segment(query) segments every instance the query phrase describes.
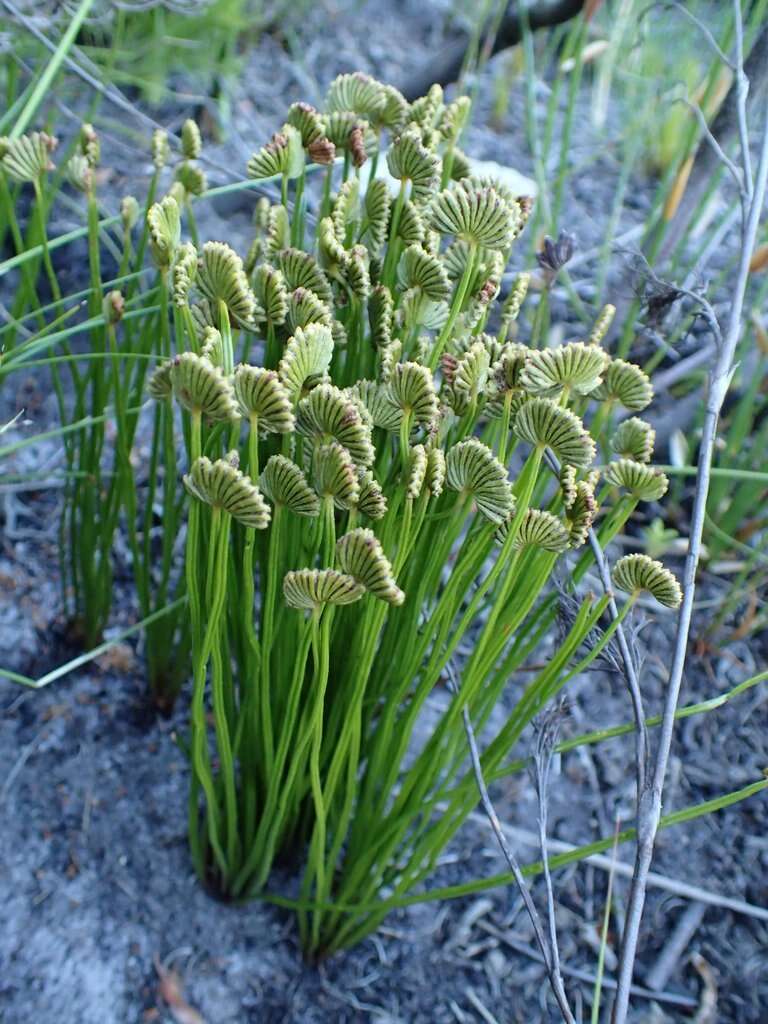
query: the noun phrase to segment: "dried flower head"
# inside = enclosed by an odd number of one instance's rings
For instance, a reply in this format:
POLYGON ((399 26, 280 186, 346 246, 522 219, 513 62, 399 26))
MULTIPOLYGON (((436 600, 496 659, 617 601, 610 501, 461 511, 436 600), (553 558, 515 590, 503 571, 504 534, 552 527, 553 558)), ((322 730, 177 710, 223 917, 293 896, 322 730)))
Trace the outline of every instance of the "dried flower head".
POLYGON ((308 144, 307 151, 311 162, 318 165, 329 166, 334 163, 336 155, 336 148, 333 142, 323 136, 308 144))
POLYGON ((652 559, 644 554, 630 554, 619 559, 613 569, 612 578, 615 586, 622 591, 635 595, 643 591, 650 593, 661 605, 676 609, 682 601, 682 592, 676 577, 660 562, 652 559))
POLYGON ((575 248, 575 237, 567 231, 560 231, 556 242, 549 236, 545 237, 542 248, 536 255, 538 264, 545 272, 547 283, 551 284, 559 271, 569 262, 573 255, 575 248))
POLYGON ((340 538, 336 546, 337 559, 342 571, 350 575, 370 593, 374 596, 393 605, 401 605, 405 599, 405 594, 400 590, 395 581, 391 564, 384 553, 380 542, 371 530, 364 528, 356 528, 340 538))

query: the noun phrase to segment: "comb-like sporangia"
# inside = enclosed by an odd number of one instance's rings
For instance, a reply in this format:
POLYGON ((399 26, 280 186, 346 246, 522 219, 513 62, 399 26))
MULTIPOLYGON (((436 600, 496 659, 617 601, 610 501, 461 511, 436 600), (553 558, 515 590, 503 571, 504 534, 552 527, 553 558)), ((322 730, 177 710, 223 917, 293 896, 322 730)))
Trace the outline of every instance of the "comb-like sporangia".
POLYGON ((288 342, 278 368, 279 375, 286 387, 292 402, 296 403, 310 383, 324 375, 328 369, 333 351, 333 340, 330 328, 321 324, 312 324, 303 329, 298 327, 288 342))
POLYGON ((644 463, 636 462, 630 459, 623 458, 610 463, 605 470, 605 478, 608 482, 628 491, 636 498, 643 501, 652 501, 659 500, 666 492, 668 488, 668 479, 664 473, 644 463))
POLYGON ((512 493, 505 469, 487 446, 473 437, 455 445, 448 450, 446 457, 446 481, 449 488, 471 496, 481 514, 493 523, 500 524, 511 515, 514 504, 512 493))
POLYGON ((380 484, 375 478, 370 470, 358 468, 359 491, 356 508, 370 519, 375 520, 382 519, 387 510, 387 499, 380 484))
POLYGON ((313 440, 317 445, 335 440, 345 447, 356 463, 368 467, 373 461, 375 454, 369 428, 362 418, 356 405, 337 388, 329 384, 320 384, 298 403, 296 414, 296 429, 298 433, 313 440))
POLYGON ((662 605, 672 608, 678 607, 682 600, 682 592, 679 584, 673 573, 661 563, 643 554, 630 554, 619 559, 612 572, 612 579, 615 586, 626 593, 635 594, 645 591, 649 593, 662 605))
POLYGON ((197 285, 202 294, 215 306, 221 302, 226 308, 229 316, 239 327, 252 330, 257 314, 262 315, 250 286, 240 257, 226 243, 216 242, 207 242, 203 247, 198 263, 197 285))
POLYGON ((588 394, 596 388, 601 380, 601 374, 608 360, 608 356, 598 347, 586 345, 577 342, 553 348, 531 351, 525 367, 521 374, 521 383, 531 394, 555 397, 565 391, 572 391, 578 394, 588 394))
POLYGON ((235 370, 233 378, 233 390, 242 416, 249 419, 261 432, 288 433, 294 429, 295 421, 292 404, 288 391, 281 381, 276 371, 244 364, 240 364, 235 370))
POLYGON ((494 188, 490 187, 469 191, 460 182, 437 194, 430 203, 428 214, 431 226, 444 235, 450 235, 474 245, 504 250, 509 247, 517 220, 517 210, 510 207, 494 188))
POLYGON ((655 430, 649 423, 637 417, 631 417, 621 422, 610 439, 610 448, 621 457, 643 463, 649 463, 653 455, 655 440, 655 430))
POLYGON ((337 559, 342 571, 351 576, 371 594, 393 605, 401 605, 405 599, 405 595, 397 585, 394 578, 391 564, 387 558, 379 541, 371 530, 364 528, 357 528, 340 538, 336 546, 337 559))
POLYGON ((586 541, 598 510, 593 488, 585 481, 578 481, 575 485, 572 500, 568 503, 566 513, 566 520, 571 547, 581 547, 586 541))
POLYGON ((413 200, 422 201, 429 199, 439 180, 439 160, 436 154, 424 146, 418 133, 412 130, 408 130, 398 137, 389 148, 387 155, 388 168, 392 176, 402 182, 410 182, 410 195, 413 200))
POLYGON ((288 293, 282 272, 267 263, 263 263, 256 267, 252 277, 253 288, 254 294, 268 325, 277 327, 285 323, 288 313, 288 293))
POLYGON ((303 472, 297 465, 283 455, 273 455, 267 462, 259 480, 260 489, 273 504, 286 507, 299 516, 314 517, 318 515, 320 510, 320 503, 317 495, 309 485, 303 472))
POLYGON ((412 447, 410 451, 410 458, 406 483, 406 497, 411 500, 416 500, 419 496, 424 485, 427 469, 427 451, 423 445, 419 444, 412 447))
POLYGON ((181 222, 179 207, 175 199, 167 195, 161 202, 153 204, 147 212, 147 225, 151 247, 154 259, 157 265, 162 268, 166 268, 171 265, 180 242, 181 222))
POLYGON ((181 404, 191 412, 198 413, 213 421, 232 421, 237 419, 239 414, 231 383, 224 375, 219 367, 214 366, 208 359, 190 352, 186 352, 174 358, 170 372, 174 393, 181 404))
MULTIPOLYGON (((519 525, 513 543, 516 548, 538 547, 553 553, 562 553, 569 547, 570 539, 568 530, 560 519, 546 510, 527 509, 519 525)), ((500 544, 507 538, 511 520, 506 520, 496 530, 496 538, 500 544)))
POLYGON ((428 424, 433 422, 437 416, 438 406, 433 377, 427 367, 414 362, 396 363, 388 383, 389 394, 392 400, 406 415, 411 416, 414 422, 420 424, 428 424))
POLYGON ((599 401, 618 402, 630 411, 640 411, 650 404, 653 397, 653 389, 649 378, 640 367, 617 358, 610 360, 603 374, 602 383, 591 393, 591 397, 599 401))
POLYGON ((15 139, 0 139, 0 153, 2 157, 0 164, 8 177, 19 183, 32 182, 55 168, 50 154, 56 148, 57 140, 44 132, 34 132, 29 135, 23 135, 15 139))
POLYGON ((517 436, 540 448, 549 447, 561 462, 579 467, 586 467, 594 461, 596 451, 594 441, 584 428, 580 419, 571 411, 546 398, 535 398, 522 404, 515 417, 513 429, 517 436))
POLYGON ((348 450, 337 441, 315 447, 312 456, 312 477, 314 488, 321 497, 331 499, 339 509, 349 509, 358 503, 360 494, 360 485, 357 467, 348 450))
POLYGON ((236 459, 226 458, 213 461, 204 456, 195 460, 184 480, 185 487, 191 495, 214 508, 222 510, 247 527, 257 529, 266 529, 270 520, 270 511, 259 490, 234 464, 236 459))
POLYGON ((365 588, 350 576, 331 569, 307 569, 288 571, 283 580, 283 593, 288 607, 316 612, 325 605, 349 605, 365 595, 365 588))

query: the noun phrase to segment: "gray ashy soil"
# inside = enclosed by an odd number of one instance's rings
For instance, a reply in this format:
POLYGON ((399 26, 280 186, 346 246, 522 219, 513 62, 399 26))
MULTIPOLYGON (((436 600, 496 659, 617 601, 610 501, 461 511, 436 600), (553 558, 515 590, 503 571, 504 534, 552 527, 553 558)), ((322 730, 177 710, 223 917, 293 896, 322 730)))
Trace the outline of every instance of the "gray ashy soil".
MULTIPOLYGON (((139 1024, 174 1020, 159 994, 155 958, 179 971, 187 1000, 209 1024, 365 1022, 529 1022, 557 1020, 518 895, 509 888, 447 903, 425 903, 393 914, 377 935, 317 970, 302 965, 291 915, 264 902, 237 909, 212 901, 194 878, 185 846, 187 765, 172 736, 186 727, 183 705, 171 721, 156 721, 146 714, 140 658, 130 645, 35 695, 0 681, 0 896, 5 910, 0 938, 0 1019, 5 1024, 139 1024)), ((318 99, 335 72, 360 67, 400 82, 440 45, 440 31, 423 5, 366 5, 313 10, 307 15, 300 63, 268 38, 248 57, 247 87, 233 98, 237 139, 215 156, 241 168, 252 149, 272 132, 294 98, 318 99)), ((72 655, 61 643, 54 535, 58 509, 55 489, 3 497, 3 531, 0 535, 0 663, 36 675, 72 655)), ((767 921, 710 905, 685 951, 674 961, 660 999, 637 998, 635 1022, 688 1021, 702 999, 716 991, 716 1020, 729 1024, 757 1024, 768 1017, 767 921), (710 966, 712 981, 705 983, 689 962, 694 951, 710 966)), ((711 817, 661 833, 654 869, 671 878, 765 908, 768 853, 766 800, 760 796, 711 817)), ((754 781, 768 762, 764 694, 757 690, 713 714, 690 719, 679 728, 665 810, 684 807, 754 781)), ((549 809, 549 835, 576 844, 612 833, 615 816, 632 821, 632 743, 624 739, 564 756, 554 764, 549 809)), ((608 875, 597 867, 581 864, 555 872, 562 960, 568 969, 593 972, 608 875)), ((599 241, 611 207, 616 169, 608 152, 594 164, 588 181, 575 176, 569 185, 567 225, 587 250, 599 241)), ((630 707, 617 677, 595 671, 571 685, 564 736, 628 720, 630 707)), ((504 162, 531 173, 522 132, 521 96, 514 96, 502 131, 487 126, 492 76, 481 80, 476 117, 466 148, 476 157, 504 162)), ((763 641, 690 662, 683 697, 690 702, 724 690, 766 664, 763 641)), ((481 817, 447 850, 432 887, 490 876, 505 866, 481 817)), ((654 887, 646 912, 637 982, 643 983, 691 901, 654 887)), ((662 617, 640 635, 648 654, 643 677, 651 712, 658 708, 669 658, 670 620, 662 617)), ((536 829, 536 808, 529 777, 520 774, 493 789, 502 820, 530 832, 536 829)), ((247 247, 251 202, 237 201, 201 217, 201 233, 247 247)), ((50 403, 39 382, 29 380, 2 397, 12 411, 24 405, 36 431, 50 420, 50 403)), ((56 449, 43 444, 20 454, 13 472, 49 465, 56 449)), ((135 609, 119 572, 114 628, 135 622, 135 609)), ((591 983, 567 976, 568 993, 588 1017, 591 983)), ((634 206, 620 226, 624 231, 648 202, 649 184, 636 182, 634 206)), ((585 114, 577 146, 587 153, 597 146, 585 114)), ((620 915, 627 882, 617 880, 615 904, 620 915)), ((290 891, 294 878, 276 878, 275 890, 290 891)), ((610 974, 617 936, 611 932, 607 968, 610 974)), ((531 753, 533 738, 527 734, 516 753, 531 753)), ((537 850, 520 846, 521 859, 536 860, 537 850)), ((117 196, 129 189, 127 179, 113 182, 117 196)), ((543 886, 536 882, 534 896, 543 908, 543 886)), ((169 113, 176 126, 190 111, 169 113)), ((437 693, 433 710, 438 714, 445 694, 437 693)), ((717 582, 705 594, 716 599, 717 582)))

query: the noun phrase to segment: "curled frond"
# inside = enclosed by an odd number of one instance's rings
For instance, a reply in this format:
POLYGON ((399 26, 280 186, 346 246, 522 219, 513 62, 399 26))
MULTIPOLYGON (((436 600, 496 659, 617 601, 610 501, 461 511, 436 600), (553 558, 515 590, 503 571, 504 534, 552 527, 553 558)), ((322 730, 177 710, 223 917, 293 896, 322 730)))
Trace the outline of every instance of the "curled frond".
POLYGON ((288 293, 282 272, 267 263, 263 263, 256 267, 252 277, 254 294, 268 324, 274 326, 280 326, 285 322, 288 311, 288 293))
POLYGON ((9 178, 19 183, 32 182, 40 178, 55 167, 51 159, 51 153, 56 147, 58 140, 44 132, 34 132, 15 139, 2 139, 1 156, 0 164, 9 178))
POLYGON ((208 187, 208 182, 206 174, 200 167, 188 162, 184 162, 178 166, 175 172, 175 179, 182 185, 187 196, 199 196, 206 192, 208 187))
MULTIPOLYGON (((528 509, 520 523, 513 543, 516 548, 533 547, 538 547, 554 553, 562 553, 569 547, 570 539, 568 530, 560 519, 546 510, 534 509, 528 509)), ((508 535, 511 519, 503 521, 496 532, 496 540, 502 544, 508 535)))
POLYGON ((431 226, 444 235, 451 235, 472 245, 504 250, 510 246, 517 221, 518 211, 510 207, 492 187, 469 191, 460 184, 444 190, 436 195, 430 205, 428 215, 431 226))
POLYGON ((384 383, 389 383, 402 354, 402 345, 401 340, 397 339, 392 341, 389 345, 380 349, 379 358, 379 372, 380 380, 384 383))
POLYGON ((411 105, 409 113, 410 121, 418 126, 426 128, 434 127, 440 120, 443 109, 443 90, 441 84, 435 83, 429 89, 426 95, 418 98, 411 105))
POLYGON ((198 288, 212 304, 215 309, 220 302, 224 304, 232 321, 243 328, 252 329, 257 315, 262 315, 248 281, 241 258, 224 242, 207 242, 203 247, 198 263, 198 288))
POLYGON ((333 442, 314 448, 312 460, 312 476, 315 489, 322 498, 331 498, 336 506, 343 509, 349 509, 358 503, 360 494, 360 485, 357 468, 348 450, 334 440, 333 442))
POLYGON ((280 253, 278 260, 278 265, 283 274, 289 292, 301 287, 311 290, 326 304, 332 304, 333 296, 329 282, 316 260, 311 254, 295 248, 285 248, 280 253))
POLYGON ((655 430, 649 423, 637 417, 632 417, 623 421, 618 427, 610 439, 610 447, 620 457, 647 464, 652 459, 655 441, 655 430))
POLYGON ((556 397, 566 390, 588 395, 601 382, 601 376, 609 357, 598 347, 576 342, 547 349, 531 350, 525 367, 521 375, 521 383, 532 394, 556 397))
POLYGON ((255 529, 266 529, 270 520, 270 510, 257 487, 236 466, 237 452, 224 459, 218 459, 213 462, 206 457, 197 458, 183 479, 186 489, 192 496, 214 508, 222 510, 247 527, 255 529))
POLYGON ((198 254, 194 245, 190 241, 181 245, 177 251, 172 273, 172 295, 174 304, 178 307, 182 307, 188 303, 191 289, 196 279, 198 263, 198 254))
POLYGON ((571 465, 565 464, 560 468, 559 479, 563 503, 566 509, 570 509, 576 498, 576 468, 571 465))
POLYGON ((570 544, 574 549, 584 544, 597 513, 597 504, 593 490, 587 481, 580 481, 575 484, 573 498, 568 507, 566 517, 570 544))
POLYGON ((514 501, 506 470, 488 447, 475 438, 470 438, 455 445, 448 450, 446 458, 446 480, 449 488, 471 496, 483 516, 497 525, 505 521, 512 512, 514 501))
POLYGON ((364 237, 373 256, 378 255, 386 240, 391 204, 391 195, 386 181, 379 179, 374 179, 369 184, 364 200, 366 227, 364 237))
POLYGON ((166 400, 170 398, 173 392, 173 388, 171 376, 172 360, 164 360, 154 369, 147 382, 147 393, 154 399, 158 401, 166 400))
POLYGON ((257 422, 259 430, 276 433, 288 433, 294 429, 295 421, 289 393, 274 370, 243 364, 239 364, 235 370, 233 381, 234 393, 243 417, 257 422))
POLYGON ((321 266, 333 276, 337 277, 345 269, 348 258, 347 251, 337 237, 332 218, 326 217, 319 222, 317 236, 317 247, 321 266))
POLYGON ((289 214, 286 208, 280 203, 269 207, 266 235, 266 251, 272 258, 276 257, 290 246, 291 231, 289 214))
POLYGON ((359 207, 360 189, 358 177, 352 177, 343 182, 336 196, 333 207, 332 218, 336 235, 342 245, 344 246, 348 228, 355 225, 359 220, 359 207))
POLYGON ((369 470, 358 469, 358 474, 360 488, 357 505, 358 509, 370 519, 375 520, 383 518, 387 510, 387 500, 379 483, 369 470))
POLYGON ((333 341, 330 328, 320 324, 311 324, 304 329, 298 328, 288 342, 278 368, 279 376, 285 385, 294 404, 298 401, 305 387, 312 379, 321 377, 328 371, 333 351, 333 341))
POLYGON ((509 293, 502 307, 501 320, 503 326, 508 330, 510 326, 517 318, 521 307, 527 293, 530 280, 530 273, 524 272, 516 275, 509 293))
POLYGON ((370 266, 370 259, 368 251, 364 245, 354 245, 350 251, 344 267, 344 275, 345 282, 353 296, 362 302, 367 299, 371 289, 370 266))
POLYGON ((155 263, 160 267, 169 267, 173 260, 180 241, 180 232, 181 224, 179 207, 175 199, 167 195, 161 202, 155 203, 150 207, 147 213, 147 223, 151 247, 155 263))
POLYGON ((249 159, 247 166, 248 177, 257 180, 283 175, 290 179, 297 178, 303 170, 305 159, 301 133, 290 124, 285 124, 280 131, 274 134, 271 140, 249 159))
POLYGON ((392 342, 393 299, 390 291, 386 286, 379 284, 373 288, 368 303, 368 315, 371 332, 371 341, 376 348, 385 348, 392 342))
POLYGON ((283 591, 286 602, 290 607, 315 612, 325 605, 348 605, 358 600, 365 594, 365 588, 355 581, 352 577, 331 569, 306 569, 288 571, 283 580, 283 591))
POLYGON ((411 416, 413 423, 430 424, 437 418, 438 404, 432 374, 426 366, 413 362, 398 363, 393 367, 388 386, 391 399, 405 414, 411 416))
POLYGON ((435 447, 429 449, 427 453, 427 464, 426 485, 430 492, 435 497, 439 497, 443 490, 446 476, 446 459, 445 454, 442 448, 435 447))
POLYGON ((428 461, 426 448, 420 443, 412 447, 410 451, 408 473, 406 480, 406 497, 411 500, 415 500, 419 497, 425 482, 428 461))
POLYGON ((399 266, 399 277, 401 285, 408 289, 417 289, 422 296, 437 302, 445 301, 450 296, 451 286, 444 265, 439 258, 428 253, 420 245, 411 245, 406 249, 401 258, 399 266))
POLYGON ((616 312, 616 307, 610 304, 606 304, 601 311, 589 336, 589 343, 593 345, 597 345, 601 343, 607 332, 612 322, 616 312))
POLYGON ((359 147, 361 132, 364 138, 368 126, 366 121, 352 111, 333 111, 322 115, 324 133, 328 140, 332 142, 336 148, 352 153, 352 149, 359 147))
POLYGON ((608 464, 605 473, 605 478, 609 483, 627 490, 638 500, 647 501, 659 500, 666 492, 668 488, 668 479, 664 473, 654 467, 629 459, 623 458, 608 464))
POLYGON ((368 466, 373 462, 375 455, 369 426, 365 423, 356 404, 341 391, 331 384, 320 384, 297 404, 296 429, 299 434, 312 439, 315 444, 326 443, 331 440, 335 440, 345 447, 355 462, 363 466, 368 466))
POLYGON ((644 554, 630 554, 619 559, 613 569, 612 578, 615 587, 627 593, 636 594, 642 591, 648 592, 662 605, 676 609, 682 601, 682 592, 676 577, 661 563, 644 554))
POLYGON ((561 462, 579 467, 585 467, 591 464, 595 456, 595 444, 578 417, 571 411, 546 398, 534 398, 523 404, 517 412, 514 421, 514 432, 520 438, 540 448, 549 447, 561 462))
POLYGON ((68 161, 66 165, 67 178, 73 187, 86 194, 91 193, 95 182, 93 169, 84 155, 80 153, 75 153, 68 161))
POLYGON ((309 485, 300 467, 282 455, 273 455, 268 460, 261 475, 259 482, 262 491, 274 504, 286 507, 299 516, 314 517, 320 513, 320 503, 316 494, 309 485))
POLYGON ((195 121, 191 119, 186 119, 182 126, 181 133, 181 145, 183 157, 188 160, 193 160, 199 158, 202 148, 202 140, 199 127, 195 121))
POLYGON ((391 85, 382 85, 382 90, 384 97, 384 103, 382 108, 372 120, 375 125, 386 128, 396 132, 403 128, 408 114, 409 104, 400 91, 391 85))
POLYGON ((647 374, 637 365, 616 358, 610 360, 603 374, 602 382, 589 396, 598 401, 617 401, 627 409, 633 411, 642 411, 653 399, 653 387, 647 374))
POLYGON ((200 354, 211 362, 216 367, 223 368, 224 360, 224 350, 223 339, 220 331, 216 328, 211 326, 206 326, 203 332, 200 354))
POLYGON ((397 237, 404 245, 417 244, 423 244, 426 238, 427 230, 422 216, 419 210, 413 202, 407 200, 403 206, 399 224, 397 228, 397 237))
POLYGON ((392 143, 387 153, 387 163, 391 175, 402 182, 407 181, 411 182, 411 199, 416 200, 427 200, 439 183, 439 158, 422 144, 419 134, 412 130, 407 130, 392 143))
POLYGON ((170 371, 174 394, 182 405, 191 412, 204 415, 212 421, 236 421, 239 416, 231 384, 219 367, 214 366, 208 359, 191 352, 185 352, 175 357, 170 371))
POLYGON ((457 142, 468 120, 471 109, 471 98, 465 95, 459 97, 443 109, 439 127, 440 131, 447 143, 453 143, 457 142))
POLYGON ((162 129, 156 129, 153 133, 151 141, 151 153, 153 165, 157 171, 161 170, 167 163, 171 155, 170 145, 168 139, 168 135, 166 131, 162 129))
POLYGON ((478 340, 459 357, 453 375, 452 386, 455 392, 464 395, 467 400, 477 397, 485 388, 487 382, 490 362, 490 356, 488 350, 482 341, 478 340))
POLYGON ((357 528, 342 536, 336 544, 338 562, 343 572, 349 574, 371 594, 393 605, 401 605, 405 599, 405 594, 400 590, 395 581, 391 564, 384 553, 380 542, 371 530, 364 528, 357 528))

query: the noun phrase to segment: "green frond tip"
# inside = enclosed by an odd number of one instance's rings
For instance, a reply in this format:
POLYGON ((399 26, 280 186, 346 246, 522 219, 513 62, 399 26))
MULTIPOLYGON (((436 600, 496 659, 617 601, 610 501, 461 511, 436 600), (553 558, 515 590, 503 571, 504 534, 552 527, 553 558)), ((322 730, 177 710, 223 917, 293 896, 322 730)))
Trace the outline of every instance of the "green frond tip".
POLYGON ((438 497, 442 494, 444 487, 446 475, 446 459, 445 454, 442 448, 433 447, 429 449, 427 455, 427 465, 426 484, 432 496, 438 497))
POLYGON ((266 529, 270 520, 270 510, 257 487, 236 467, 237 453, 233 451, 228 458, 212 461, 204 456, 196 459, 187 475, 183 478, 186 489, 192 496, 216 509, 220 509, 245 526, 254 529, 266 529))
POLYGON ((659 500, 666 492, 668 488, 668 479, 664 473, 646 464, 623 458, 610 463, 605 470, 605 478, 609 483, 627 490, 636 498, 643 501, 652 501, 659 500))
POLYGON ((242 416, 257 424, 257 428, 261 431, 271 433, 288 433, 294 429, 295 421, 291 400, 287 389, 280 380, 276 371, 264 368, 243 364, 239 364, 235 370, 233 380, 233 390, 242 416))
POLYGON ((617 358, 610 360, 603 374, 602 382, 589 396, 598 401, 618 402, 630 411, 642 411, 653 399, 653 387, 647 374, 638 366, 617 358))
POLYGON ((162 170, 170 159, 171 153, 168 137, 168 133, 163 129, 156 129, 153 133, 151 141, 151 153, 153 165, 157 171, 162 170))
POLYGON ((305 165, 305 155, 300 132, 290 124, 285 124, 265 146, 251 157, 247 165, 248 178, 259 180, 282 175, 291 180, 300 176, 305 165))
POLYGON ((267 263, 262 263, 256 267, 252 277, 254 294, 261 309, 263 309, 266 323, 274 327, 281 326, 286 320, 288 313, 288 292, 282 272, 267 263))
POLYGON ((336 507, 347 510, 358 504, 360 495, 360 484, 358 476, 358 469, 347 449, 334 441, 315 448, 312 457, 312 476, 315 489, 321 498, 332 499, 336 507))
POLYGON ((439 170, 440 162, 438 156, 423 145, 420 135, 415 131, 409 130, 404 132, 393 142, 387 153, 387 162, 390 174, 399 181, 411 183, 411 198, 416 201, 429 199, 439 182, 439 170))
POLYGON ((181 224, 179 207, 175 199, 167 195, 163 200, 152 205, 147 212, 147 224, 153 258, 157 266, 163 268, 169 267, 173 261, 180 241, 181 224))
POLYGON ((427 452, 424 445, 418 444, 411 448, 408 471, 406 479, 406 498, 412 501, 417 499, 421 493, 426 477, 428 461, 427 452))
MULTIPOLYGON (((515 548, 536 547, 558 554, 563 552, 569 547, 570 539, 568 530, 559 518, 546 510, 528 509, 519 526, 513 542, 515 548)), ((507 537, 512 520, 508 519, 500 525, 495 534, 497 541, 503 544, 507 537)))
POLYGON ((217 242, 206 242, 198 261, 198 274, 197 283, 201 292, 212 304, 215 311, 219 303, 223 303, 232 321, 242 328, 254 330, 257 315, 262 316, 263 312, 259 308, 248 281, 241 259, 227 243, 217 242))
POLYGON ((300 467, 282 455, 273 455, 267 462, 259 481, 260 486, 265 495, 276 505, 287 507, 296 515, 307 517, 316 517, 320 511, 320 503, 316 493, 312 489, 300 467))
POLYGON ((521 374, 521 383, 531 394, 555 397, 568 390, 581 395, 588 394, 598 386, 609 357, 598 347, 575 342, 570 344, 530 352, 526 365, 521 374))
POLYGON ((675 575, 661 563, 644 554, 630 554, 619 559, 613 569, 612 578, 614 585, 620 590, 633 595, 643 591, 650 593, 661 605, 676 609, 682 601, 682 592, 675 575))
POLYGON ((426 366, 414 362, 396 363, 393 369, 388 385, 390 399, 408 416, 411 416, 414 423, 425 424, 432 424, 438 415, 438 404, 432 374, 426 366))
POLYGON ((619 425, 610 440, 610 446, 613 451, 620 456, 638 462, 649 463, 653 455, 655 440, 655 430, 649 423, 637 417, 632 417, 625 420, 619 425))
POLYGON ((606 304, 601 311, 589 336, 589 344, 594 345, 600 344, 604 338, 614 318, 616 311, 616 307, 610 304, 606 304))
POLYGON ((172 296, 174 305, 180 308, 188 303, 190 292, 197 276, 198 254, 196 248, 191 242, 185 242, 177 250, 172 272, 172 296))
POLYGON ((297 404, 296 427, 297 433, 313 440, 315 444, 336 440, 347 449, 353 460, 361 466, 369 466, 375 458, 375 451, 372 443, 370 426, 363 420, 356 404, 339 389, 332 384, 320 384, 297 404))
POLYGON ((302 569, 286 573, 283 583, 283 591, 286 602, 291 608, 316 612, 326 605, 347 605, 359 600, 365 593, 365 588, 350 576, 331 569, 302 569))
POLYGON ((393 305, 392 294, 386 286, 379 284, 373 288, 368 303, 368 315, 371 332, 371 341, 376 349, 384 348, 391 344, 392 339, 393 305))
POLYGON ((379 483, 374 477, 370 470, 358 468, 359 492, 357 507, 364 515, 373 520, 379 520, 387 513, 387 500, 379 483))
POLYGON ((598 510, 593 488, 588 481, 578 481, 575 485, 572 499, 567 508, 566 516, 570 545, 573 549, 582 546, 586 541, 598 510))
POLYGON ((450 283, 444 266, 439 258, 428 253, 419 245, 414 244, 408 247, 402 255, 397 274, 404 289, 417 289, 420 295, 437 302, 442 302, 449 298, 451 291, 450 283))
POLYGON ((310 324, 305 329, 297 328, 287 344, 277 372, 287 389, 292 402, 296 404, 305 388, 324 376, 329 367, 333 351, 333 339, 330 327, 320 324, 310 324))
POLYGON ((579 467, 587 467, 594 461, 596 451, 594 441, 585 429, 580 419, 571 411, 546 398, 534 398, 522 404, 516 414, 514 421, 514 433, 520 438, 541 449, 549 447, 561 462, 579 467))
POLYGON ((181 133, 181 147, 183 156, 188 160, 192 160, 196 159, 200 156, 202 148, 202 139, 199 127, 193 119, 186 119, 182 126, 181 133))
POLYGON ((223 369, 225 356, 223 339, 221 333, 216 327, 210 326, 206 326, 203 331, 202 334, 200 355, 207 359, 215 366, 223 369))
POLYGON ((178 166, 175 172, 175 180, 184 188, 185 197, 200 196, 208 190, 208 180, 204 171, 199 167, 190 162, 185 161, 178 166))
POLYGON ((469 190, 461 182, 444 190, 435 196, 429 206, 428 217, 430 225, 443 235, 451 235, 472 245, 505 251, 511 246, 520 211, 509 206, 493 187, 469 190))
POLYGON ((206 358, 187 351, 175 357, 170 372, 174 393, 181 404, 191 412, 205 416, 211 421, 232 422, 238 419, 239 415, 231 384, 219 368, 215 366, 206 358))
POLYGON ((364 528, 357 528, 340 538, 336 546, 337 558, 342 571, 350 575, 372 595, 393 605, 401 605, 405 599, 405 593, 396 585, 391 564, 385 555, 380 542, 371 530, 364 528))
POLYGON ((446 481, 449 488, 471 496, 481 514, 491 522, 500 525, 511 515, 515 503, 505 468, 488 447, 475 438, 470 438, 455 445, 448 450, 446 457, 446 481))
POLYGON ((51 159, 51 154, 57 145, 57 139, 44 132, 34 132, 15 139, 0 139, 0 164, 9 178, 18 183, 30 183, 41 178, 44 174, 56 168, 51 159))
POLYGON ((340 112, 349 111, 362 116, 369 120, 374 121, 380 116, 387 101, 383 86, 376 80, 362 71, 337 75, 331 84, 326 95, 325 106, 329 112, 339 111, 340 112))

